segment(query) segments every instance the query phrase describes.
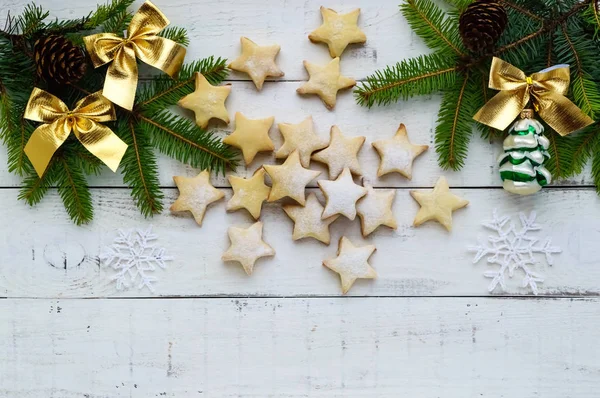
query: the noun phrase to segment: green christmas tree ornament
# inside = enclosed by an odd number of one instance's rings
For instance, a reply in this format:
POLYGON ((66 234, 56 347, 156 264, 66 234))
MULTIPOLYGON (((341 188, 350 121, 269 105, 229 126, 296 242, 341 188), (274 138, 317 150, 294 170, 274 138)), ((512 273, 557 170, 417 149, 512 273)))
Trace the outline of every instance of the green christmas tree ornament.
POLYGON ((526 109, 521 112, 520 118, 511 128, 508 135, 503 144, 504 152, 497 158, 504 189, 512 193, 522 195, 529 195, 538 192, 542 187, 551 183, 551 174, 544 166, 544 162, 550 158, 548 150, 550 142, 543 134, 544 126, 534 118, 534 110, 526 109))

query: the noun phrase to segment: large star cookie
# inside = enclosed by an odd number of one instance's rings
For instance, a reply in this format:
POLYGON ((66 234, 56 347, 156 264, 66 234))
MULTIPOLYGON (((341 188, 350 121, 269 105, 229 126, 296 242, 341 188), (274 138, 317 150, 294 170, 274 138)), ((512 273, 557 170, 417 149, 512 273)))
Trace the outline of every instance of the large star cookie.
POLYGON ((173 177, 174 181, 178 188, 180 193, 178 198, 169 209, 174 212, 190 211, 193 215, 198 225, 202 225, 203 218, 207 208, 210 204, 223 198, 224 194, 212 186, 210 182, 210 174, 207 170, 201 172, 198 176, 192 178, 180 176, 173 177))
POLYGON ((360 9, 356 9, 346 14, 339 14, 334 10, 322 6, 320 9, 324 23, 307 37, 313 42, 322 42, 328 45, 331 57, 340 57, 343 52, 349 44, 356 43, 362 43, 366 42, 366 35, 359 29, 357 25, 360 12, 360 9))
POLYGON ((235 211, 244 208, 251 214, 254 219, 258 219, 260 216, 263 202, 266 201, 270 192, 270 188, 264 182, 265 170, 262 168, 257 170, 251 178, 245 178, 234 176, 227 176, 233 190, 233 197, 228 201, 226 209, 229 211, 235 211))
POLYGON ((369 265, 368 260, 376 249, 375 245, 368 245, 360 247, 355 246, 347 237, 341 237, 339 244, 338 253, 336 258, 324 261, 323 265, 339 274, 341 279, 342 290, 343 294, 347 293, 357 279, 374 279, 377 275, 375 270, 369 265))
POLYGON ((263 223, 257 222, 248 228, 232 227, 228 228, 228 234, 231 242, 230 246, 222 256, 222 261, 232 261, 239 262, 248 275, 252 274, 255 263, 260 257, 275 256, 275 250, 262 239, 263 223))
POLYGON ((364 136, 352 137, 345 137, 337 126, 331 126, 331 135, 330 142, 328 147, 312 155, 312 159, 319 162, 324 163, 328 165, 330 178, 337 178, 344 168, 349 168, 351 172, 359 176, 363 174, 358 159, 358 154, 366 139, 364 136))
POLYGON ((274 121, 274 117, 262 119, 248 119, 238 111, 235 115, 236 128, 232 133, 223 139, 223 143, 239 148, 242 152, 246 165, 250 164, 258 152, 269 151, 274 150, 274 145, 269 136, 269 131, 274 121))
POLYGON ((330 181, 322 180, 317 182, 326 198, 326 205, 322 215, 323 219, 339 214, 344 216, 353 221, 356 216, 356 202, 367 193, 367 189, 354 183, 350 170, 346 167, 340 176, 334 181, 330 181))
POLYGON ((309 75, 309 80, 296 90, 298 94, 315 94, 319 96, 328 109, 333 109, 336 103, 337 93, 339 90, 353 87, 357 82, 353 79, 340 75, 340 58, 335 58, 324 66, 320 66, 304 61, 304 65, 309 75))
POLYGON ((396 192, 395 190, 375 190, 372 186, 367 186, 367 194, 359 200, 356 207, 361 223, 362 236, 366 237, 381 225, 387 226, 393 229, 397 229, 397 223, 392 211, 392 206, 396 192))
POLYGON ((414 159, 420 155, 429 148, 427 145, 414 145, 409 141, 406 129, 404 124, 401 123, 394 137, 389 139, 381 140, 373 142, 372 146, 376 149, 379 154, 381 159, 377 174, 379 178, 387 173, 396 172, 411 180, 412 176, 412 166, 414 159))
POLYGON ((231 91, 231 85, 217 86, 212 86, 202 74, 196 72, 195 88, 194 92, 182 98, 178 103, 181 107, 194 111, 196 124, 202 128, 206 128, 211 118, 219 119, 228 124, 230 120, 227 110, 225 106, 225 101, 231 91))
POLYGON ((468 201, 450 193, 448 183, 444 177, 440 177, 437 182, 432 192, 412 191, 410 193, 414 199, 418 202, 421 207, 414 220, 414 225, 418 226, 429 220, 434 220, 440 223, 449 231, 452 229, 452 212, 468 205, 468 201))
POLYGON ((282 208, 290 218, 294 221, 293 240, 298 240, 304 238, 313 238, 329 245, 330 241, 330 237, 329 226, 340 216, 336 215, 326 219, 322 219, 323 207, 314 193, 310 193, 304 207, 299 205, 286 205, 282 208))
POLYGON ((298 124, 294 124, 282 123, 278 124, 279 129, 284 139, 284 144, 276 153, 276 158, 285 158, 295 150, 298 150, 301 163, 304 167, 309 167, 311 154, 316 151, 328 147, 329 139, 321 136, 315 132, 312 116, 308 116, 305 120, 298 124))
POLYGON ((261 90, 266 77, 282 77, 284 74, 275 63, 275 59, 280 50, 280 45, 259 46, 248 38, 242 36, 241 40, 242 48, 242 54, 229 64, 229 68, 238 71, 247 73, 250 77, 258 90, 261 90))
POLYGON ((305 189, 307 184, 312 180, 318 176, 321 172, 307 169, 302 166, 299 159, 298 151, 294 151, 286 160, 282 165, 265 165, 263 166, 271 178, 272 182, 272 186, 268 201, 271 202, 285 197, 289 197, 304 206, 305 202, 305 189))

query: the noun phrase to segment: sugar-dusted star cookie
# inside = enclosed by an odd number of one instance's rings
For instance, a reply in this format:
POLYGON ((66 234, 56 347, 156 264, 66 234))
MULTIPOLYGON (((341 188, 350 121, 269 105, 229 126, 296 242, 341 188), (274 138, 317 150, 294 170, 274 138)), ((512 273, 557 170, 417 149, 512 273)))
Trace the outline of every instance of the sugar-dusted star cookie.
POLYGON ((265 169, 259 168, 251 178, 245 178, 234 176, 227 176, 233 190, 233 196, 228 202, 226 207, 227 211, 235 211, 244 208, 251 214, 254 219, 258 219, 260 216, 263 202, 266 201, 270 192, 270 188, 264 182, 265 169))
POLYGON ((269 131, 274 121, 274 117, 270 117, 263 119, 248 119, 242 113, 238 112, 234 115, 236 124, 235 129, 232 133, 223 139, 223 143, 239 148, 242 152, 246 165, 250 164, 258 152, 269 151, 274 150, 274 145, 269 136, 269 131))
POLYGON ((222 256, 222 261, 234 261, 240 263, 248 275, 252 274, 255 263, 260 257, 275 256, 275 250, 263 240, 262 236, 263 228, 262 222, 257 222, 248 228, 234 227, 228 228, 228 234, 231 244, 227 250, 222 256))
POLYGON ((342 290, 343 294, 347 293, 357 279, 373 279, 377 277, 376 271, 369 265, 368 260, 376 249, 375 245, 368 245, 359 247, 354 245, 349 239, 344 236, 340 239, 338 251, 336 258, 324 261, 323 265, 339 274, 341 279, 342 290))
POLYGON ((440 223, 449 231, 452 229, 452 212, 468 205, 468 201, 450 193, 448 184, 445 177, 440 177, 437 182, 432 192, 413 191, 409 191, 413 198, 418 202, 421 207, 414 220, 414 225, 418 226, 429 220, 434 220, 440 223))
POLYGON ((261 90, 266 77, 282 77, 284 74, 275 63, 275 59, 281 49, 279 45, 260 46, 255 43, 246 37, 241 37, 242 53, 239 57, 229 64, 229 68, 241 72, 247 73, 250 77, 258 90, 261 90))
POLYGON ((331 135, 330 142, 328 147, 312 155, 312 159, 319 162, 324 163, 328 165, 330 178, 335 178, 341 173, 344 168, 349 168, 351 172, 359 176, 363 174, 358 159, 358 154, 366 139, 364 136, 352 137, 345 137, 337 126, 331 126, 331 135))
POLYGON ((293 199, 301 205, 305 205, 305 189, 307 184, 312 180, 318 176, 322 172, 307 169, 302 166, 299 159, 299 154, 297 150, 290 155, 282 165, 265 165, 263 166, 271 178, 272 182, 272 186, 268 201, 271 202, 285 197, 289 197, 293 199))
POLYGON ((354 79, 342 76, 340 73, 340 58, 335 58, 324 66, 319 66, 304 60, 304 65, 309 75, 309 80, 296 90, 298 94, 315 94, 319 96, 328 109, 333 109, 336 103, 337 93, 339 90, 352 87, 357 83, 354 79))
POLYGON ((325 219, 334 215, 340 214, 353 221, 356 216, 356 202, 367 193, 367 189, 354 183, 352 175, 349 169, 345 168, 339 177, 335 181, 319 180, 318 184, 322 191, 326 199, 326 205, 321 218, 325 219))
POLYGON ((305 120, 298 124, 294 124, 282 123, 278 124, 279 129, 284 139, 284 144, 276 153, 276 158, 286 158, 293 150, 298 150, 301 163, 304 167, 309 167, 311 154, 315 151, 328 147, 329 139, 321 136, 315 132, 312 116, 308 116, 305 120))
POLYGON ((314 193, 310 193, 304 207, 299 205, 286 205, 282 207, 285 212, 294 222, 293 240, 297 240, 310 237, 329 245, 330 241, 330 237, 329 226, 340 216, 336 215, 326 219, 322 219, 323 207, 314 193))
POLYGON ((331 57, 340 57, 343 52, 349 44, 356 43, 366 43, 366 35, 359 29, 357 25, 360 12, 359 8, 345 14, 339 14, 332 9, 321 6, 320 10, 323 18, 323 24, 318 28, 308 35, 309 39, 313 42, 322 42, 328 45, 331 57))
POLYGON ((394 137, 388 139, 376 141, 371 144, 377 151, 381 159, 377 174, 380 177, 388 173, 397 172, 410 180, 412 177, 412 166, 414 159, 420 155, 429 148, 427 145, 414 145, 409 141, 406 129, 404 124, 401 123, 394 137))
POLYGON ((210 119, 214 118, 222 120, 228 125, 230 121, 228 112, 225 106, 225 101, 231 91, 231 85, 217 86, 212 86, 202 74, 196 72, 195 88, 194 92, 182 98, 178 103, 183 108, 191 110, 195 113, 196 124, 203 129, 207 127, 210 119))
POLYGON ((397 229, 397 223, 392 211, 392 206, 396 192, 395 190, 376 190, 370 186, 366 186, 367 194, 359 200, 356 207, 361 223, 362 237, 366 237, 381 225, 387 226, 393 229, 397 229))
POLYGON ((178 198, 169 209, 174 212, 190 211, 193 215, 197 224, 201 226, 206 209, 210 204, 223 198, 224 193, 213 187, 210 182, 210 176, 209 172, 205 170, 195 177, 192 178, 179 176, 172 177, 179 190, 180 194, 178 198))

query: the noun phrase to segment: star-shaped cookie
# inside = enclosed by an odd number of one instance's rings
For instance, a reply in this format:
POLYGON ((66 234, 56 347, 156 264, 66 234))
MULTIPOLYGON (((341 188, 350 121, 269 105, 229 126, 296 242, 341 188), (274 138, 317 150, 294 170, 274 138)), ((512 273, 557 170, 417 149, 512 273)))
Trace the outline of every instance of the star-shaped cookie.
POLYGON ((319 180, 318 184, 322 191, 326 199, 326 205, 321 218, 325 219, 334 215, 340 214, 353 221, 356 216, 356 202, 367 193, 367 189, 354 183, 350 170, 346 167, 339 177, 335 181, 319 180))
POLYGON ((247 73, 250 77, 259 91, 261 90, 266 77, 282 77, 284 74, 275 63, 275 59, 280 50, 280 45, 259 46, 248 38, 241 37, 242 53, 239 57, 229 64, 229 68, 242 72, 247 73))
POLYGON ((286 160, 282 165, 265 165, 263 166, 271 178, 272 182, 272 186, 268 201, 271 202, 285 197, 289 197, 293 199, 301 205, 305 205, 305 189, 307 184, 312 180, 318 176, 322 172, 307 169, 302 166, 299 159, 298 151, 294 151, 286 160))
POLYGON ((358 154, 366 139, 364 136, 352 137, 345 137, 337 126, 331 126, 331 135, 330 142, 328 147, 312 155, 312 159, 319 162, 327 164, 328 166, 330 178, 335 178, 341 173, 344 168, 349 168, 351 172, 359 176, 363 174, 358 159, 358 154))
POLYGON ((409 141, 406 129, 404 124, 401 123, 394 137, 389 139, 381 140, 373 142, 372 145, 377 151, 380 157, 380 164, 378 169, 377 176, 380 177, 388 173, 397 172, 410 180, 412 177, 412 166, 414 159, 420 155, 429 148, 427 145, 414 145, 409 141))
POLYGON ((191 110, 195 113, 196 124, 203 129, 207 127, 210 119, 214 118, 222 120, 228 125, 230 121, 228 112, 225 106, 225 101, 231 91, 231 85, 217 86, 212 86, 202 74, 196 72, 195 88, 194 92, 182 98, 178 103, 183 108, 191 110))
POLYGON ((395 190, 376 190, 370 186, 366 186, 367 194, 359 200, 356 207, 361 223, 362 236, 366 237, 381 225, 387 226, 393 229, 397 229, 397 223, 392 211, 392 206, 396 192, 395 190))
POLYGON ((248 275, 252 274, 255 263, 259 258, 269 256, 275 256, 275 250, 263 240, 262 236, 263 228, 262 222, 257 222, 248 228, 234 227, 228 228, 228 234, 231 244, 227 250, 222 256, 222 261, 235 261, 240 263, 248 275))
POLYGON ((376 271, 369 265, 368 260, 376 249, 375 245, 368 245, 359 247, 354 245, 347 237, 341 237, 339 244, 338 253, 336 258, 324 261, 323 265, 332 270, 340 275, 343 295, 347 293, 357 279, 373 279, 377 277, 376 271))
POLYGON ((235 211, 244 208, 251 214, 254 219, 258 219, 260 216, 263 202, 266 201, 270 192, 270 188, 264 182, 265 169, 261 168, 256 171, 252 177, 247 179, 235 176, 227 176, 233 190, 233 197, 228 201, 226 209, 229 211, 235 211))
POLYGON ((366 35, 359 29, 357 25, 360 12, 360 9, 356 9, 346 14, 339 14, 332 9, 321 6, 320 10, 323 18, 323 24, 308 36, 312 42, 322 42, 328 45, 331 57, 340 57, 343 52, 350 43, 362 43, 366 42, 366 35))
POLYGON ((434 220, 440 223, 450 232, 452 228, 452 212, 468 205, 468 201, 450 193, 448 184, 445 177, 440 177, 437 182, 432 192, 412 191, 410 193, 414 199, 418 202, 421 207, 414 220, 414 225, 418 226, 429 220, 434 220))
POLYGON ((239 148, 242 152, 246 165, 250 164, 258 152, 269 151, 274 150, 274 145, 269 136, 269 131, 274 121, 274 117, 262 119, 249 119, 239 112, 235 113, 235 120, 236 124, 235 129, 232 133, 223 139, 223 143, 239 148))
POLYGON ((336 215, 326 219, 322 219, 323 207, 314 193, 310 193, 304 207, 299 205, 286 205, 282 208, 288 216, 294 221, 293 240, 298 240, 304 238, 313 238, 329 245, 330 241, 330 237, 329 226, 340 216, 336 215))
POLYGON ((315 132, 312 116, 310 116, 298 124, 294 124, 282 123, 278 124, 279 129, 284 139, 284 144, 276 153, 276 158, 286 158, 293 150, 298 150, 301 163, 304 167, 309 167, 311 154, 315 151, 328 147, 329 139, 321 136, 315 132))
POLYGON ((172 177, 179 190, 180 194, 178 198, 169 209, 174 212, 190 211, 193 215, 198 225, 202 225, 203 218, 207 208, 210 204, 223 198, 224 193, 213 187, 210 182, 210 175, 206 170, 201 172, 198 176, 192 178, 180 176, 172 177))
POLYGON ((309 75, 309 80, 296 90, 298 94, 315 94, 319 96, 329 110, 333 109, 336 103, 337 93, 339 90, 353 87, 357 82, 353 79, 340 75, 340 59, 337 57, 324 66, 319 66, 304 60, 304 65, 309 75))

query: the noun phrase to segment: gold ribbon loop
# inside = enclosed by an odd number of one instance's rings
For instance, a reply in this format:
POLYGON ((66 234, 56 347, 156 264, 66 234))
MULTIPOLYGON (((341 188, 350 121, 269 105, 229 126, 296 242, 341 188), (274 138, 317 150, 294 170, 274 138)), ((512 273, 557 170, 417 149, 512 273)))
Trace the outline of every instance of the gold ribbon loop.
POLYGON ((109 128, 99 123, 116 119, 114 106, 99 92, 90 95, 80 100, 72 111, 58 98, 43 90, 34 88, 24 113, 24 118, 30 120, 44 123, 35 130, 26 145, 24 150, 39 176, 42 176, 57 149, 64 143, 72 131, 84 147, 107 165, 112 171, 116 171, 127 148, 126 144, 109 128))
POLYGON ((166 73, 171 77, 175 77, 182 66, 186 52, 185 48, 171 40, 156 35, 171 23, 162 12, 150 1, 146 1, 133 17, 127 31, 127 37, 123 38, 111 33, 102 33, 84 37, 86 48, 96 68, 112 61, 108 69, 102 94, 112 102, 128 110, 133 108, 138 79, 138 71, 136 58, 166 73))
POLYGON ((512 65, 494 56, 490 73, 489 87, 500 91, 481 108, 473 118, 479 122, 500 130, 505 130, 529 104, 530 100, 541 118, 552 128, 561 135, 564 136, 594 123, 592 119, 586 115, 572 102, 565 96, 568 92, 570 81, 570 73, 568 65, 558 65, 533 74, 528 77, 524 72, 512 65))

